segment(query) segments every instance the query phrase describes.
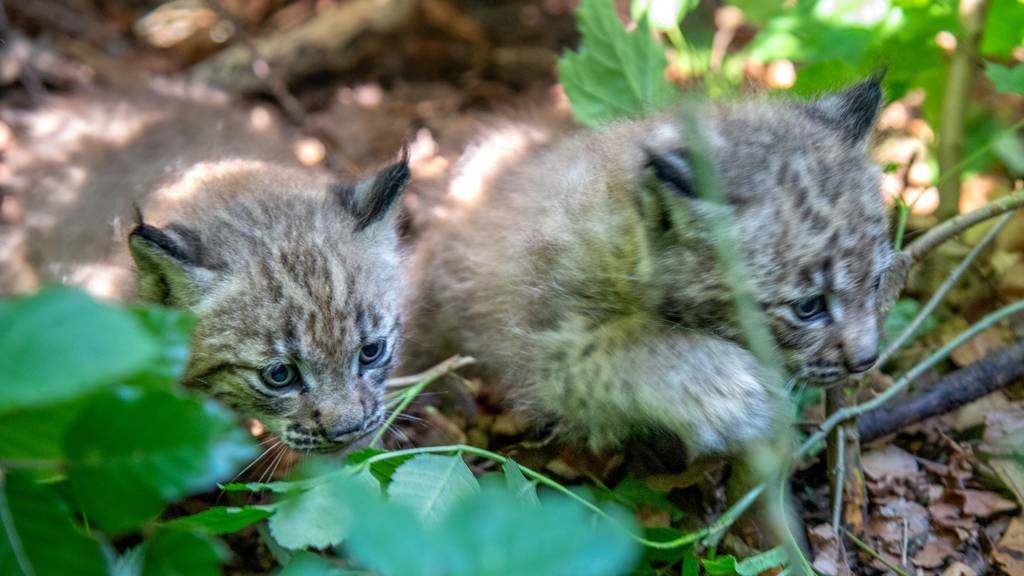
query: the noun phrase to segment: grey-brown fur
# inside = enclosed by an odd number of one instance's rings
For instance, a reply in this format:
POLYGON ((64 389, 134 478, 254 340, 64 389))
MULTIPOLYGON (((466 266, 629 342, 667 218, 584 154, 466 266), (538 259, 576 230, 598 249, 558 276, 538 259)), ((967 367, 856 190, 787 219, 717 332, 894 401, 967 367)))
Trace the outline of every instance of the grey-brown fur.
POLYGON ((335 449, 368 434, 383 421, 382 387, 397 349, 403 284, 395 224, 399 195, 410 177, 405 159, 353 184, 320 170, 298 167, 287 134, 273 121, 228 105, 223 99, 146 93, 127 96, 100 94, 72 99, 51 98, 41 110, 3 116, 21 131, 19 142, 24 150, 11 158, 15 171, 11 185, 25 209, 24 227, 16 231, 27 240, 24 262, 8 261, 0 249, 0 278, 15 277, 19 264, 31 264, 29 277, 81 285, 97 295, 127 299, 135 292, 143 299, 193 311, 198 319, 184 383, 220 398, 243 415, 257 417, 294 448, 335 449), (296 364, 302 380, 282 389, 269 389, 261 376, 261 370, 276 361, 296 364), (369 369, 356 364, 361 346, 380 340, 388 343, 386 354, 369 369), (142 223, 133 228, 133 205, 140 207, 142 223))
MULTIPOLYGON (((692 161, 698 139, 690 138, 678 113, 557 137, 534 127, 524 131, 529 148, 502 150, 502 139, 485 140, 469 154, 461 170, 475 187, 467 192, 467 179, 455 179, 453 202, 422 239, 415 259, 408 345, 410 369, 456 351, 477 357, 490 376, 503 384, 515 409, 595 449, 614 447, 631 434, 666 430, 676 433, 696 452, 729 452, 770 435, 784 414, 782 382, 747 350, 734 314, 732 289, 722 280, 707 215, 721 208, 698 196, 692 161), (499 167, 491 174, 479 167, 484 160, 499 167)), ((863 370, 874 360, 878 328, 875 283, 889 261, 886 215, 878 188, 879 172, 866 158, 867 138, 881 102, 879 84, 873 80, 812 103, 758 98, 719 105, 694 113, 746 266, 746 277, 771 326, 789 370, 816 381, 833 381, 852 369, 863 370), (825 293, 832 321, 797 322, 792 307, 796 300, 825 293)))

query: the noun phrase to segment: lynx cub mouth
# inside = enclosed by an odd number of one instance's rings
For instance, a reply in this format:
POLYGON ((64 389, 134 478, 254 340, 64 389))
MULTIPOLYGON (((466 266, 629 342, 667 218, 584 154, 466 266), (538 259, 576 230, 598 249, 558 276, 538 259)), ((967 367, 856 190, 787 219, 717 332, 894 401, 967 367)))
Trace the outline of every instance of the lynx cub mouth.
POLYGON ((726 214, 745 266, 746 280, 789 371, 821 384, 870 368, 876 357, 879 327, 878 287, 891 256, 879 171, 867 158, 867 141, 882 101, 879 80, 873 79, 812 101, 754 98, 711 105, 697 112, 667 114, 559 136, 532 125, 519 131, 530 147, 502 153, 502 141, 484 139, 464 158, 461 174, 480 174, 482 157, 499 168, 475 179, 478 189, 453 191, 446 218, 425 233, 414 261, 409 358, 427 363, 456 352, 475 356, 520 412, 596 450, 615 447, 631 435, 667 431, 678 435, 695 452, 733 452, 771 435, 785 420, 783 381, 773 368, 761 364, 747 348, 745 334, 735 314, 734 293, 718 260, 710 215, 726 214), (723 197, 714 202, 699 193, 693 165, 698 143, 723 197))

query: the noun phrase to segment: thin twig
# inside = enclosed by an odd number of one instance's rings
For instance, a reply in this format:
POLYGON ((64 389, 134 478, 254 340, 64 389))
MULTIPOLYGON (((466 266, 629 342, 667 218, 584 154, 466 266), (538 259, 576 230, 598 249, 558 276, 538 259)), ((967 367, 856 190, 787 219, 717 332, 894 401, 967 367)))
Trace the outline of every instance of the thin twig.
POLYGON ((837 431, 836 444, 836 463, 835 467, 832 471, 836 480, 833 498, 832 523, 834 531, 838 533, 840 528, 842 515, 843 500, 845 491, 843 486, 845 477, 845 459, 846 427, 840 426, 837 431))
POLYGON ((887 347, 881 354, 875 365, 876 369, 881 368, 892 356, 899 349, 912 337, 962 276, 970 267, 977 258, 1002 230, 1013 216, 1013 212, 1005 213, 1001 218, 973 248, 958 266, 951 273, 913 320, 887 347))
POLYGON ((850 531, 844 528, 843 532, 859 547, 874 558, 883 564, 888 568, 900 576, 911 576, 907 571, 896 565, 886 559, 869 545, 860 539, 850 531))
POLYGON ((918 262, 933 249, 942 243, 983 221, 1024 206, 1024 190, 1019 190, 995 200, 978 209, 943 222, 909 243, 903 251, 911 259, 912 263, 918 262))

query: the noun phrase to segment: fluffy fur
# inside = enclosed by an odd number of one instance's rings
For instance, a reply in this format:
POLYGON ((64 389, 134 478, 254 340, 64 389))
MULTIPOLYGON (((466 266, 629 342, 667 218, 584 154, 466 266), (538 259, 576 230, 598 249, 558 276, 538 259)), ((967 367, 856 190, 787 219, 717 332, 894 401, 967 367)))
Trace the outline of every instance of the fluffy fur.
POLYGON ((877 80, 810 102, 755 98, 589 130, 560 138, 529 126, 516 141, 530 146, 502 150, 503 137, 484 141, 470 152, 453 184, 451 205, 421 239, 413 268, 414 292, 410 300, 409 370, 457 351, 478 358, 491 379, 502 382, 515 409, 596 450, 614 447, 633 434, 667 430, 678 435, 696 452, 731 452, 771 435, 784 414, 781 376, 751 355, 734 310, 734 295, 719 266, 709 215, 727 214, 743 260, 749 288, 764 313, 788 369, 814 381, 829 381, 870 366, 876 354, 878 326, 877 285, 890 257, 885 210, 878 186, 880 174, 866 156, 868 135, 882 100, 877 80), (700 196, 697 155, 708 160, 725 205, 700 196), (824 310, 805 320, 797 316, 798 303, 806 313, 820 295, 824 310))

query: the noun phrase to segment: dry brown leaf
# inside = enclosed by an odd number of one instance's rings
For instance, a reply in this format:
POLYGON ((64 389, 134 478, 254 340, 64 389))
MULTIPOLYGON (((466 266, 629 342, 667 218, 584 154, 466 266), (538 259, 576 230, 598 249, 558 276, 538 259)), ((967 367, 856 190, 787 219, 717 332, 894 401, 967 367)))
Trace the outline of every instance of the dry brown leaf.
POLYGON ((977 576, 977 573, 972 568, 961 562, 956 562, 947 567, 941 576, 977 576))
POLYGON ((812 567, 818 572, 827 576, 852 576, 839 545, 839 541, 831 525, 827 524, 821 524, 812 528, 809 532, 809 538, 816 552, 812 567))
POLYGON ((1003 328, 993 327, 985 330, 967 342, 955 349, 950 355, 951 360, 958 366, 962 367, 971 364, 984 357, 993 351, 1005 346, 1009 340, 1007 332, 1003 328))
POLYGON ((868 522, 866 529, 866 533, 882 542, 889 551, 899 551, 905 529, 909 543, 920 543, 926 538, 930 528, 928 512, 924 507, 913 501, 902 499, 894 499, 880 505, 876 515, 872 516, 868 522))
POLYGON ((933 569, 937 568, 945 563, 946 559, 956 553, 954 545, 946 538, 931 535, 925 544, 918 553, 913 556, 911 560, 914 565, 923 568, 933 569))
POLYGON ((986 518, 1002 512, 1006 512, 1014 510, 1018 507, 1016 503, 1005 498, 993 492, 968 489, 956 490, 957 495, 962 499, 961 507, 965 515, 986 518))
POLYGON ((1013 519, 1003 536, 992 552, 992 558, 1006 575, 1019 575, 1024 574, 1024 520, 1019 517, 1013 519))
POLYGON ((862 456, 862 466, 866 475, 873 480, 879 480, 887 478, 902 479, 913 477, 920 473, 920 468, 914 456, 898 447, 893 445, 888 445, 881 449, 869 451, 862 456))

